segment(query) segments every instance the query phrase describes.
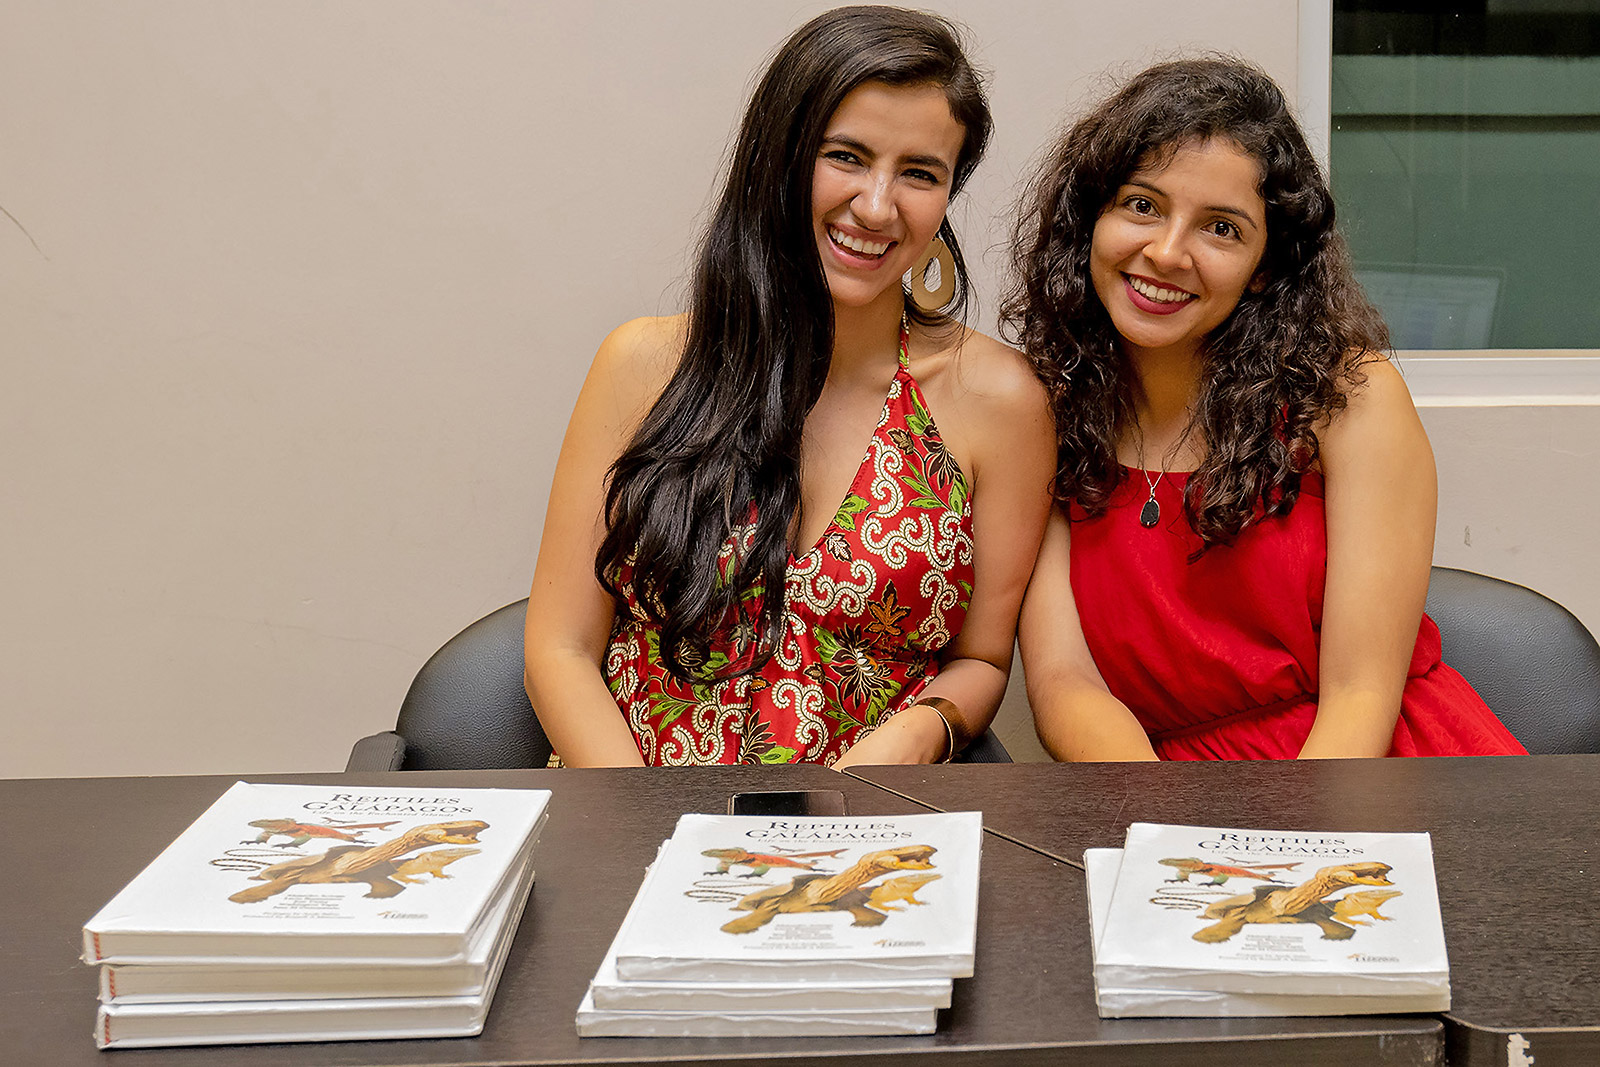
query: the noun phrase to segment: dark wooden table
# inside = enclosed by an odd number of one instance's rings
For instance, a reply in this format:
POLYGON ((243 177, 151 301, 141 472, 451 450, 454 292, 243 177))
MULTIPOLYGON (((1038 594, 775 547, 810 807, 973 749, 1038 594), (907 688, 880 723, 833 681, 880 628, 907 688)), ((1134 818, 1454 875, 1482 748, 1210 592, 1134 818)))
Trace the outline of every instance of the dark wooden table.
MULTIPOLYGON (((255 780, 552 788, 552 816, 535 853, 538 878, 483 1035, 465 1039, 96 1051, 91 1036, 95 1005, 95 972, 77 961, 80 925, 228 786, 230 778, 202 777, 0 781, 0 852, 8 860, 0 886, 0 925, 5 962, 0 969, 0 1044, 9 1062, 48 1064, 141 1064, 442 1065, 682 1063, 821 1065, 856 1059, 885 1063, 986 1064, 1158 1065, 1186 1062, 1272 1065, 1439 1064, 1444 1030, 1436 1017, 1418 1016, 1243 1020, 1099 1020, 1093 1007, 1084 890, 1080 872, 1030 849, 988 836, 983 859, 976 977, 957 982, 953 1004, 932 1036, 790 1039, 578 1039, 574 1012, 657 846, 684 811, 719 812, 740 789, 833 788, 845 790, 853 814, 903 814, 927 809, 862 781, 814 767, 679 770, 419 772, 403 774, 257 776, 255 780)), ((1002 768, 944 769, 945 781, 967 783, 963 807, 990 807, 1004 822, 1028 797, 1001 798, 1019 779, 1002 768)))
POLYGON ((1136 821, 1299 830, 1429 831, 1432 837, 1452 979, 1452 1010, 1444 1015, 1450 1067, 1600 1066, 1600 872, 1595 865, 1600 829, 1600 755, 1500 758, 917 767, 862 768, 857 776, 942 811, 965 807, 981 796, 986 827, 1055 859, 1078 863, 1085 847, 1120 846, 1127 824, 1136 821))

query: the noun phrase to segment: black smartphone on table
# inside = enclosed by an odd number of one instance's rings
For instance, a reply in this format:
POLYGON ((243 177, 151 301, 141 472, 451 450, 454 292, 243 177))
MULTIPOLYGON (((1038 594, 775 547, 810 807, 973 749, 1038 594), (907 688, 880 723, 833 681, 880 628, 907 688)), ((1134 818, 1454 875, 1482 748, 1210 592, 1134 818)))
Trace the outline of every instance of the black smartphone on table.
POLYGON ((735 815, 779 816, 842 816, 846 814, 846 798, 841 790, 782 790, 778 791, 755 791, 735 793, 729 798, 728 813, 735 815))

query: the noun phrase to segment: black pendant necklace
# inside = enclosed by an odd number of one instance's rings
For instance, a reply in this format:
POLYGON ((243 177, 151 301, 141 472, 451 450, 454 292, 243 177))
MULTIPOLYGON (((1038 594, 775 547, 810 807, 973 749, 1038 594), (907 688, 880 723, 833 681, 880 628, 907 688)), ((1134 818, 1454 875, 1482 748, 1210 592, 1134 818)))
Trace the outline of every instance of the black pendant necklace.
POLYGON ((1137 461, 1140 472, 1148 487, 1148 496, 1141 508, 1138 516, 1140 525, 1147 529, 1154 529, 1161 521, 1161 507, 1156 495, 1158 487, 1167 472, 1167 466, 1188 435, 1187 426, 1173 447, 1172 454, 1162 456, 1160 471, 1152 478, 1145 465, 1142 430, 1137 439, 1137 461))
POLYGON ((1153 480, 1149 479, 1148 472, 1142 471, 1145 475, 1149 488, 1149 496, 1139 512, 1139 523, 1146 528, 1153 528, 1160 522, 1160 505, 1156 498, 1156 486, 1160 482, 1163 472, 1153 480))

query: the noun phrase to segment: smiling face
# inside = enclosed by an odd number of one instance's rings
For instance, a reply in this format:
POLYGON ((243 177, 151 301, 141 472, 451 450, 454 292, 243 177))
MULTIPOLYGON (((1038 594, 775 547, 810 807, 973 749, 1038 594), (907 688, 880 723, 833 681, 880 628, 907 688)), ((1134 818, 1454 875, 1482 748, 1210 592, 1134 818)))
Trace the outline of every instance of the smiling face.
POLYGON ((1130 355, 1174 355, 1191 359, 1207 336, 1228 318, 1256 277, 1266 246, 1265 205, 1259 191, 1261 164, 1230 141, 1217 139, 1180 146, 1163 166, 1141 166, 1118 188, 1095 224, 1090 253, 1090 279, 1130 355))
POLYGON ((863 308, 879 301, 894 302, 897 310, 902 300, 901 277, 926 249, 942 224, 950 193, 950 184, 966 131, 953 117, 942 88, 935 85, 893 86, 872 80, 856 87, 843 100, 827 124, 814 168, 812 194, 814 235, 830 291, 836 304, 863 308))

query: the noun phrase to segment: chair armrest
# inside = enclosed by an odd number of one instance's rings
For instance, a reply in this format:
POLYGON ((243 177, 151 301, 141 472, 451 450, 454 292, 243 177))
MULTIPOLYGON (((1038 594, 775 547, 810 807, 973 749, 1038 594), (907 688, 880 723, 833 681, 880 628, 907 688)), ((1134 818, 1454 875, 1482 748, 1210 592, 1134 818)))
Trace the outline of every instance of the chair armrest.
POLYGON ((345 772, 362 771, 384 772, 400 770, 405 756, 406 744, 404 738, 392 731, 386 731, 362 738, 353 745, 345 772))

